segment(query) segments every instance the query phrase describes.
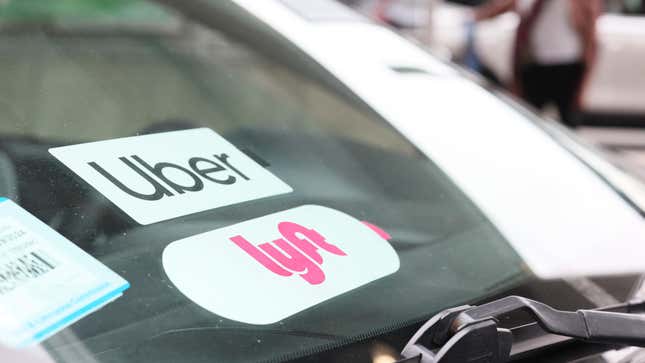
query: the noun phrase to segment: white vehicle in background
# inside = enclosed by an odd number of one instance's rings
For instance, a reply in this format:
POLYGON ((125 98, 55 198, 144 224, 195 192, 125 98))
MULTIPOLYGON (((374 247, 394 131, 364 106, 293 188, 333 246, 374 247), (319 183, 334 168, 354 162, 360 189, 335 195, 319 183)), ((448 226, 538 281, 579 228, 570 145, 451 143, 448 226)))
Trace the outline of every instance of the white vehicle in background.
MULTIPOLYGON (((613 122, 645 125, 645 44, 645 16, 643 3, 628 5, 632 1, 623 6, 608 4, 606 13, 601 16, 598 23, 599 53, 583 103, 583 110, 587 117, 587 122, 613 122)), ((494 19, 483 22, 477 25, 474 44, 476 52, 484 64, 501 82, 506 83, 510 81, 512 69, 512 47, 519 18, 515 13, 506 13, 494 19)), ((448 54, 454 59, 463 54, 468 40, 464 23, 469 19, 472 8, 467 5, 456 4, 451 1, 441 1, 434 4, 429 22, 429 29, 426 36, 426 43, 432 48, 441 50, 440 54, 448 54)))

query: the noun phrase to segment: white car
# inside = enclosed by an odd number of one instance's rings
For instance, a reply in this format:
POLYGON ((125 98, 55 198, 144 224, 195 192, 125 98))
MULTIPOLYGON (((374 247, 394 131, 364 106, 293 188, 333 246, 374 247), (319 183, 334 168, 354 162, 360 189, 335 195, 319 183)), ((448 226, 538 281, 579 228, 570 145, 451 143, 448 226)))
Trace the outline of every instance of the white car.
POLYGON ((395 33, 327 0, 110 0, 27 1, 10 1, 0 16, 0 220, 0 362, 113 362, 117 363, 294 362, 508 362, 511 357, 554 362, 642 362, 642 349, 615 350, 598 342, 645 346, 645 319, 632 313, 645 311, 645 229, 643 187, 593 152, 556 124, 547 124, 507 96, 485 89, 395 33), (533 317, 506 315, 516 308, 533 308, 533 317), (430 326, 433 339, 416 339, 430 326))

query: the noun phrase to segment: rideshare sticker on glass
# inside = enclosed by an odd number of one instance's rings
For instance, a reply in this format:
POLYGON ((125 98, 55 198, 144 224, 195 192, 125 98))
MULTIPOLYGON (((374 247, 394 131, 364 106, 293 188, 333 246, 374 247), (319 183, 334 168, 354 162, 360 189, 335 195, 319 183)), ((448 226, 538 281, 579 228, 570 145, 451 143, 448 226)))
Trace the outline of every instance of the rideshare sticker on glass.
POLYGON ((305 205, 176 241, 167 246, 163 252, 162 261, 165 272, 176 287, 193 302, 214 313, 233 320, 253 324, 267 324, 274 323, 336 296, 393 273, 399 269, 399 257, 387 241, 388 235, 377 227, 330 208, 312 205, 305 205))
POLYGON ((119 297, 129 287, 129 283, 13 202, 4 198, 0 198, 0 343, 12 347, 21 347, 38 343, 119 297))
POLYGON ((291 192, 292 188, 249 157, 212 130, 205 128, 199 128, 102 141, 49 149, 50 153, 100 192, 140 224, 148 224, 206 210, 257 199, 291 192))

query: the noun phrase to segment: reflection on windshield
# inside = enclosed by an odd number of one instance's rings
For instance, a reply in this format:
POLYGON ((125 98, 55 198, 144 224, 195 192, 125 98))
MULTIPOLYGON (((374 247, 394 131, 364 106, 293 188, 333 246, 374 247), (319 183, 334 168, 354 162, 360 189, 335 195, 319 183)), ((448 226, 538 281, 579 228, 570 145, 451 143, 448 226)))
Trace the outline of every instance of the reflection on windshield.
POLYGON ((119 29, 127 28, 131 30, 139 28, 150 28, 167 29, 173 25, 177 25, 179 19, 173 16, 163 8, 143 1, 135 0, 59 0, 55 1, 25 0, 8 0, 0 6, 0 26, 7 30, 14 27, 35 26, 47 25, 53 27, 59 26, 64 28, 84 25, 86 30, 106 28, 119 29))
MULTIPOLYGON (((47 27, 22 27, 0 33, 0 108, 0 191, 129 281, 131 286, 124 296, 45 341, 45 346, 61 362, 72 362, 91 357, 98 362, 217 361, 244 361, 282 359, 336 346, 418 321, 440 309, 487 295, 517 283, 529 274, 518 257, 493 226, 432 162, 386 123, 320 84, 247 46, 242 36, 231 42, 226 27, 216 32, 173 11, 146 2, 74 1, 31 1, 9 2, 3 13, 5 21, 44 21, 77 18, 99 22, 104 16, 130 21, 171 16, 179 26, 173 33, 96 32, 86 25, 63 32, 47 27), (198 306, 180 292, 166 274, 161 263, 162 251, 173 241, 306 204, 321 205, 370 222, 387 231, 401 264, 399 271, 273 324, 258 326, 228 320, 198 306), (200 127, 210 128, 249 155, 294 189, 292 193, 231 205, 142 227, 47 152, 51 147, 200 127)), ((272 304, 271 295, 256 304, 272 304)))

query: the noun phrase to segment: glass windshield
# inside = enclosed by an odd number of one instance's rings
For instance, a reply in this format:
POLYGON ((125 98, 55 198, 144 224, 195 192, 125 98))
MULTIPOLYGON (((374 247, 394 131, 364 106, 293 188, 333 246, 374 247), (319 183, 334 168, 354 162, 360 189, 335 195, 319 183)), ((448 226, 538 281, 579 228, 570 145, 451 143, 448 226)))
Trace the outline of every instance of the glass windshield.
MULTIPOLYGON (((118 299, 45 340, 42 344, 59 362, 191 362, 281 360, 330 349, 422 320, 440 309, 478 299, 509 288, 530 274, 504 238, 438 167, 382 119, 350 95, 338 90, 337 84, 284 42, 274 42, 269 30, 253 34, 249 25, 262 29, 257 20, 232 5, 194 6, 197 20, 177 9, 136 0, 11 0, 0 6, 0 195, 4 195, 128 281, 131 287, 118 299), (307 204, 325 206, 377 225, 391 235, 390 243, 401 262, 397 272, 330 299, 271 325, 250 325, 216 315, 190 300, 169 280, 161 260, 164 249, 173 241, 307 204), (293 192, 217 208, 142 226, 48 152, 53 147, 202 127, 213 130, 289 185, 293 192), (226 21, 208 22, 218 16, 226 21)), ((259 311, 273 300, 268 296, 257 303, 259 311)))

